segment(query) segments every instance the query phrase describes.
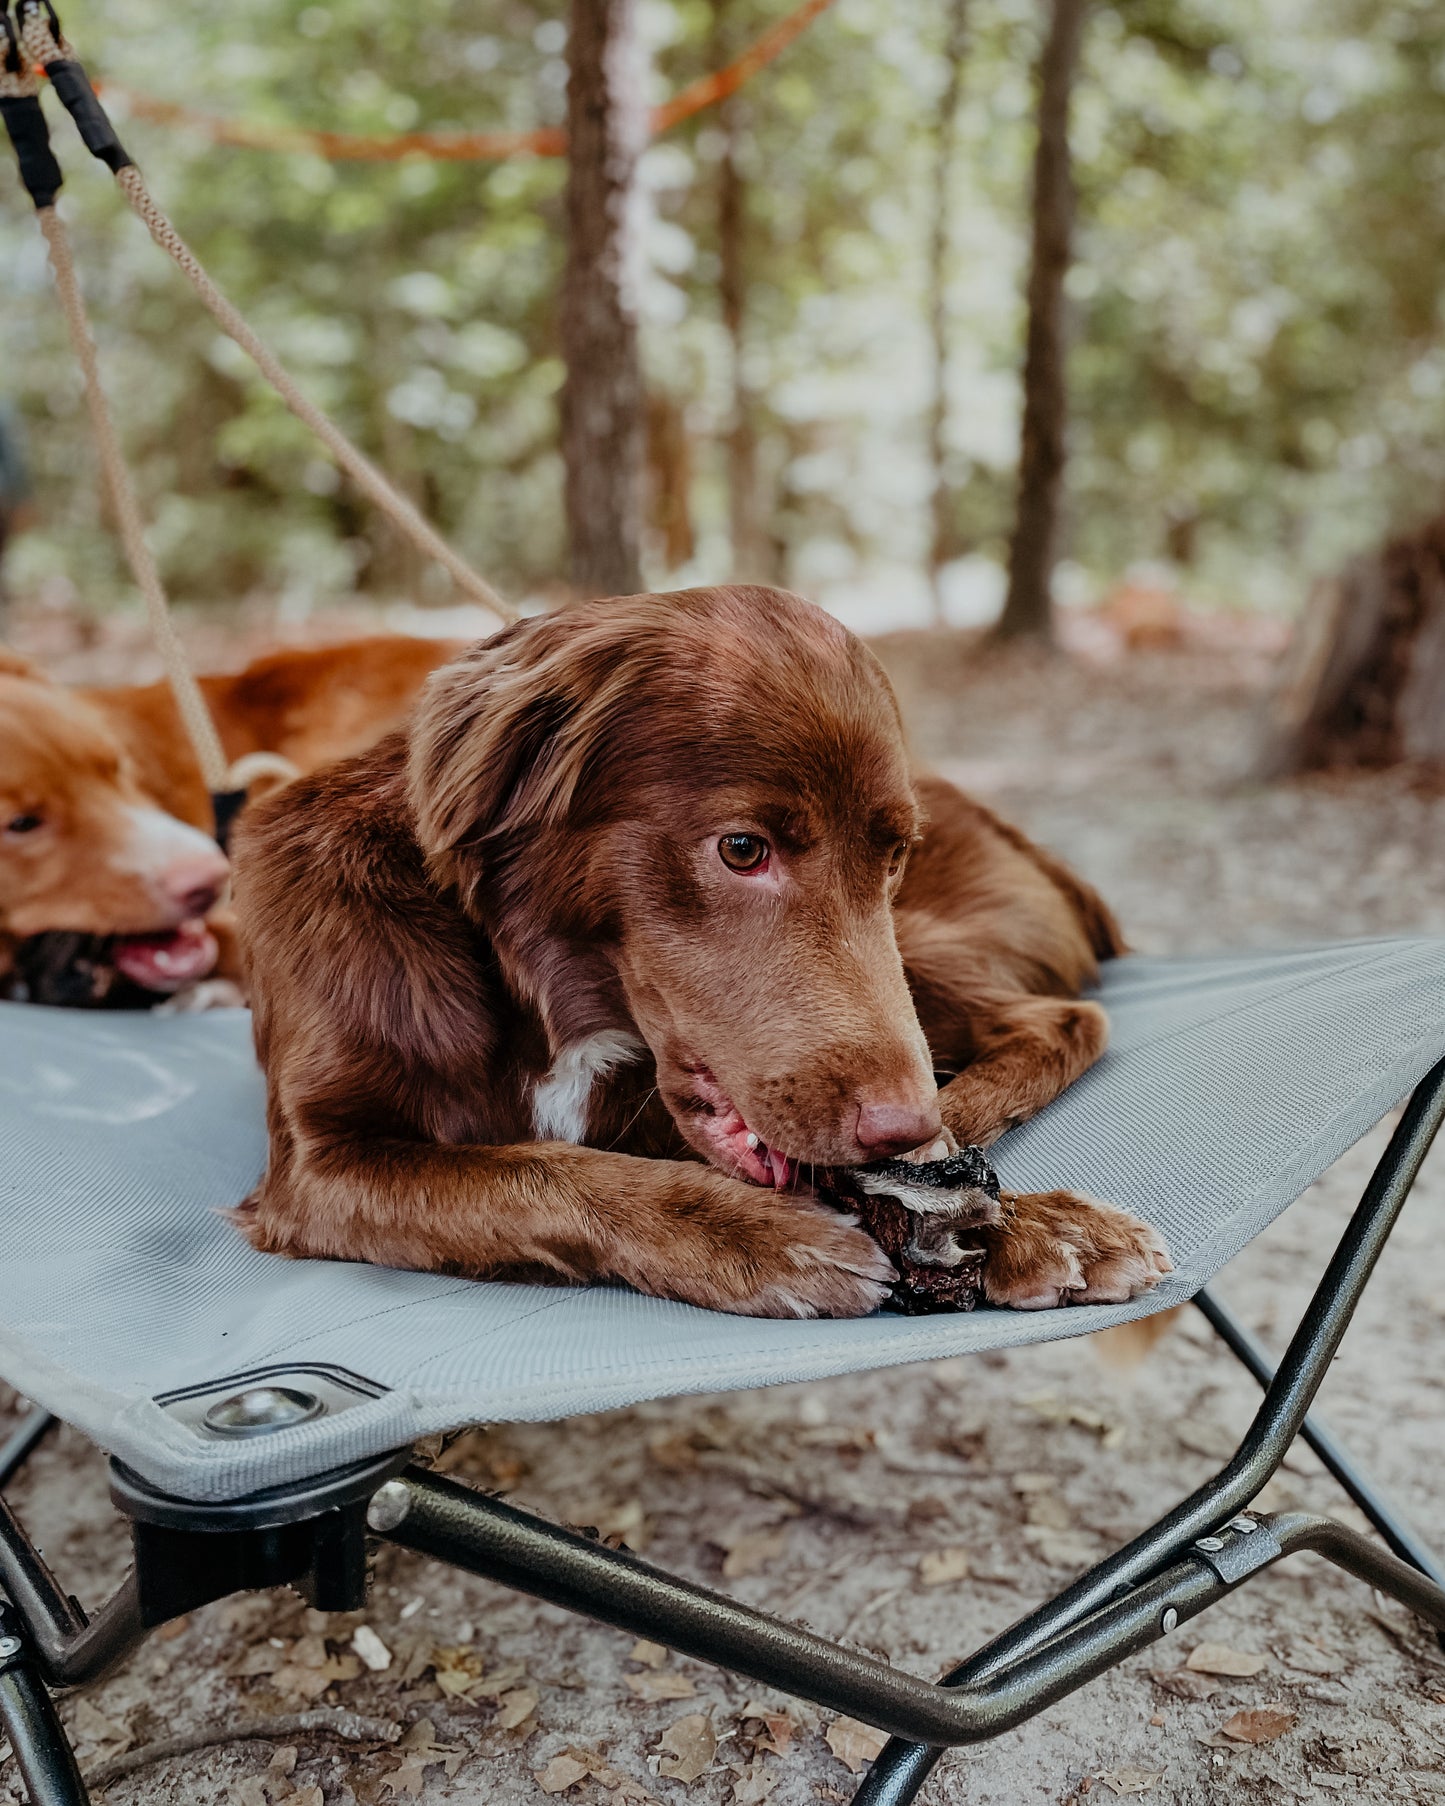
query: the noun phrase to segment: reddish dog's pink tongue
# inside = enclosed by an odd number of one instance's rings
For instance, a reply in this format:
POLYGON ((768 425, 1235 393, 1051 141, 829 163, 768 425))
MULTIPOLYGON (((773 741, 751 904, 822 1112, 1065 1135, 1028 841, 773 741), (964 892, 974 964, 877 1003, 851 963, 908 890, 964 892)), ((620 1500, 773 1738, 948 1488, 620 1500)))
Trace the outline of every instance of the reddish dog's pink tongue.
POLYGON ((171 992, 205 977, 213 968, 218 954, 217 944, 202 922, 194 920, 172 931, 150 935, 120 936, 113 941, 111 957, 117 970, 137 984, 151 991, 171 992))

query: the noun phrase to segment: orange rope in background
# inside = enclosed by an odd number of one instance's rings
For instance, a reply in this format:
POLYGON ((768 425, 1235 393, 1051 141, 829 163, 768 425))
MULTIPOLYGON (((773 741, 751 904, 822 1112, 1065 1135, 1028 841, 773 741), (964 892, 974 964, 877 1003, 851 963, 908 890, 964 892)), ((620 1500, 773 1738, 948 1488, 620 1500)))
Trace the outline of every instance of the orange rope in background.
MULTIPOLYGON (((132 116, 196 130, 217 144, 270 151, 312 153, 332 161, 394 161, 417 155, 440 161, 496 161, 526 156, 549 157, 566 155, 566 132, 559 127, 525 131, 418 131, 389 136, 270 126, 219 116, 140 93, 120 84, 105 83, 107 95, 123 98, 132 116)), ((749 48, 724 68, 693 81, 651 112, 650 134, 655 137, 735 94, 753 75, 776 59, 834 0, 804 0, 794 11, 762 33, 749 48)))

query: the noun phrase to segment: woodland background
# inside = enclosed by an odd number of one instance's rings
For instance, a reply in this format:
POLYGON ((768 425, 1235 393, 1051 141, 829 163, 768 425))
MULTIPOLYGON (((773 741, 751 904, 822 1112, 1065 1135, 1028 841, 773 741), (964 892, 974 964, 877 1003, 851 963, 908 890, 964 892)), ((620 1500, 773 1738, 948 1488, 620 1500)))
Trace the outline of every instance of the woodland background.
MULTIPOLYGON (((1068 449, 1054 594, 1064 604, 1097 600, 1131 573, 1207 608, 1293 615, 1315 575, 1436 511, 1445 474, 1440 245, 1445 236, 1445 12, 1421 0, 1125 0, 1087 10, 1070 123, 1077 222, 1066 286, 1068 449)), ((650 585, 757 576, 812 592, 872 631, 929 621, 935 568, 944 620, 987 621, 1002 596, 1016 509, 1037 65, 1051 15, 1034 0, 840 0, 731 103, 681 124, 642 153, 633 210, 649 477, 641 571, 650 585)), ((558 1, 253 0, 243 11, 210 0, 70 0, 64 20, 161 198, 212 270, 318 397, 500 587, 517 597, 555 598, 569 571, 559 432, 559 298, 566 250, 565 161, 347 163, 212 145, 203 132, 128 116, 128 90, 270 125, 366 130, 556 126, 566 119, 568 14, 558 1)), ((70 179, 65 193, 104 360, 168 582, 182 603, 266 598, 293 620, 343 594, 447 602, 449 591, 368 514, 155 250, 65 124, 54 129, 70 179)), ((8 178, 0 188, 0 384, 26 418, 40 516, 9 554, 10 588, 107 609, 131 594, 97 499, 77 381, 27 202, 8 178)), ((779 15, 761 0, 639 0, 635 18, 652 101, 718 65, 779 15)))

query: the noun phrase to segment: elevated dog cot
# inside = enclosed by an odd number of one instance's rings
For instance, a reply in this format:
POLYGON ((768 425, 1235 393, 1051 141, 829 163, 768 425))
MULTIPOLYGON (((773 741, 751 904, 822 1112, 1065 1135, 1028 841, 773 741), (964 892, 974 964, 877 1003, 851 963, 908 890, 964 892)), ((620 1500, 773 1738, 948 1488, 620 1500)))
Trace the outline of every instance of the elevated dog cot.
POLYGON ((995 1736, 1162 1637, 1279 1559, 1308 1548, 1395 1597, 1445 1632, 1445 1571, 1308 1411, 1445 1111, 1445 942, 1378 941, 1235 958, 1131 959, 1108 968, 1102 993, 1113 1020, 1112 1049, 1094 1071, 995 1150, 1003 1183, 1017 1189, 1077 1188, 1127 1206, 1165 1231, 1178 1267, 1153 1294, 1127 1305, 835 1322, 760 1321, 709 1313, 609 1286, 575 1289, 487 1284, 331 1262, 284 1262, 250 1250, 222 1214, 254 1184, 264 1161, 263 1093, 244 1011, 166 1018, 0 1006, 0 1375, 35 1404, 0 1454, 1 1487, 56 1417, 76 1426, 111 1456, 112 1498, 131 1523, 135 1565, 115 1596, 87 1618, 0 1499, 0 1718, 35 1806, 74 1806, 88 1797, 49 1694, 100 1675, 163 1622, 241 1589, 291 1584, 324 1610, 355 1610, 365 1601, 367 1537, 381 1538, 563 1605, 892 1733, 856 1798, 874 1805, 912 1800, 942 1748, 995 1736), (1266 1388, 1259 1414, 1231 1461, 1173 1510, 935 1684, 753 1610, 411 1462, 416 1439, 476 1422, 537 1421, 659 1397, 774 1384, 1088 1333, 1193 1299, 1266 1388), (1204 1285, 1391 1108, 1410 1101, 1277 1371, 1204 1285), (1379 1542, 1320 1516, 1249 1509, 1302 1433, 1373 1522, 1379 1542))

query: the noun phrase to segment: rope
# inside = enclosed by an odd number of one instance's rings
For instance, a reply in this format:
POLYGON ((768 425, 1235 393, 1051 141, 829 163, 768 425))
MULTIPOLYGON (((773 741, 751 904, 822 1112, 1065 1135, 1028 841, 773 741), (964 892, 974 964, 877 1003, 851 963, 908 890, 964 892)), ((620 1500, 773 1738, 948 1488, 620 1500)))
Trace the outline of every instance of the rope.
POLYGON ((68 233, 53 205, 37 211, 73 348, 83 372, 85 394, 105 484, 128 563, 144 598, 151 631, 184 725, 208 789, 215 793, 227 788, 227 763, 220 739, 171 619, 166 594, 145 534, 143 518, 101 381, 96 349, 76 275, 68 233))
MULTIPOLYGON (((198 130, 216 144, 274 152, 315 154, 332 161, 397 161, 418 155, 438 161, 500 161, 529 156, 554 157, 567 155, 567 136, 560 127, 524 131, 419 131, 392 135, 364 134, 305 128, 277 127, 219 116, 175 102, 156 98, 116 83, 106 83, 107 93, 123 98, 134 116, 198 130)), ((789 14, 762 33, 755 42, 722 69, 696 79, 650 113, 650 136, 658 136, 733 95, 760 70, 778 58, 834 1, 805 0, 789 14)))
MULTIPOLYGON (((443 565, 461 591, 506 623, 518 619, 518 613, 440 536, 420 512, 307 396, 257 333, 211 279, 148 190, 139 170, 127 159, 110 164, 120 189, 155 241, 172 258, 223 330, 246 351, 292 412, 310 429, 357 485, 426 556, 443 565)), ((74 59, 69 42, 58 40, 40 6, 30 6, 22 16, 21 37, 28 58, 48 71, 61 59, 74 59)), ((168 664, 167 639, 174 644, 177 658, 183 658, 166 610, 165 597, 141 533, 135 536, 144 567, 127 540, 127 549, 152 612, 152 621, 168 664), (152 589, 160 601, 152 606, 152 589)), ((82 336, 76 338, 76 320, 70 322, 78 354, 94 368, 94 353, 62 226, 56 218, 46 229, 60 282, 61 261, 56 261, 55 245, 60 242, 82 336)), ((87 377, 93 420, 102 416, 117 461, 120 455, 97 379, 93 389, 87 377)), ((137 524, 140 519, 123 465, 119 474, 137 524)))
POLYGON ((461 591, 508 623, 520 616, 437 532, 420 512, 305 394, 280 361, 208 275, 150 193, 139 171, 133 164, 116 172, 117 184, 158 245, 172 258, 223 330, 243 348, 297 418, 310 429, 363 492, 427 556, 445 567, 461 591))

